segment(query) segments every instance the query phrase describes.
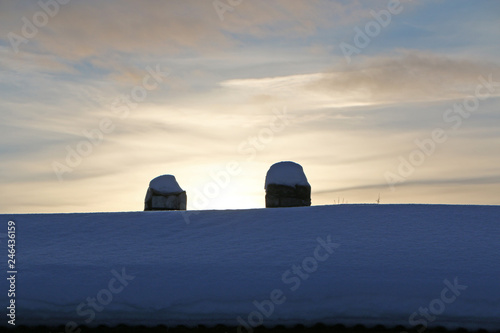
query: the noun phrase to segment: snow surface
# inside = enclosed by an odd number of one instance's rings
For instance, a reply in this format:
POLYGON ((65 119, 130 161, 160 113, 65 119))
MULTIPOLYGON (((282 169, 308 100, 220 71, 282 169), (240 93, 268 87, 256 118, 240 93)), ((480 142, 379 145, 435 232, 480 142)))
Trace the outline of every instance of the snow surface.
POLYGON ((163 175, 155 178, 150 182, 149 187, 155 191, 161 194, 177 194, 183 192, 182 188, 180 187, 175 178, 175 176, 171 175, 163 175))
MULTIPOLYGON (((60 325, 72 321, 79 325, 122 324, 169 325, 252 325, 262 319, 264 325, 324 323, 404 325, 408 327, 419 322, 431 326, 500 329, 500 206, 400 205, 337 205, 310 207, 188 212, 183 211, 64 214, 40 214, 0 215, 4 230, 9 219, 16 222, 17 259, 16 310, 18 325, 60 325), (420 309, 430 308, 429 319, 418 313, 420 309), (459 284, 455 291, 449 290, 449 284, 459 284), (129 276, 121 282, 115 275, 129 276), (94 298, 96 308, 89 305, 94 298)), ((3 297, 7 297, 7 283, 4 278, 1 285, 3 297)))
POLYGON ((266 175, 265 184, 265 190, 269 184, 283 185, 292 186, 299 185, 306 186, 310 186, 304 173, 302 166, 294 162, 286 161, 273 164, 268 171, 266 175))

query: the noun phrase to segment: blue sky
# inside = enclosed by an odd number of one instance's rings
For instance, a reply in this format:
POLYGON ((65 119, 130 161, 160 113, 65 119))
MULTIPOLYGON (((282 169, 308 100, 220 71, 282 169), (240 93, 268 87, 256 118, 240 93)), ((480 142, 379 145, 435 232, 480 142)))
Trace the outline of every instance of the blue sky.
POLYGON ((232 7, 224 0, 219 1, 233 10, 218 14, 213 1, 39 1, 1 1, 0 6, 0 209, 1 213, 107 211, 141 210, 149 181, 160 174, 174 174, 188 195, 188 209, 264 207, 264 174, 273 163, 289 159, 302 165, 312 186, 312 205, 329 204, 342 200, 352 203, 374 203, 380 195, 382 203, 500 204, 500 178, 500 109, 500 1, 370 1, 292 0, 256 1, 244 0, 232 7), (367 29, 373 27, 368 46, 356 45, 356 33, 367 29), (383 27, 371 13, 389 13, 390 22, 383 27), (348 59, 341 50, 346 43, 359 50, 348 59), (231 174, 228 164, 238 166, 231 174))

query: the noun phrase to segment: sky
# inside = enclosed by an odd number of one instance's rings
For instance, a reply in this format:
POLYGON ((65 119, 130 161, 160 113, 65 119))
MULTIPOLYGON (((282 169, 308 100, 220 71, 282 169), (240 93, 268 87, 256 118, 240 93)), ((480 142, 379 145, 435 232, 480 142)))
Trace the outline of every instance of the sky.
POLYGON ((500 204, 500 2, 495 0, 400 1, 266 0, 100 1, 56 0, 22 1, 0 0, 0 213, 102 212, 143 210, 148 182, 159 175, 172 174, 187 193, 189 210, 254 208, 265 207, 264 177, 271 164, 291 160, 302 165, 312 188, 312 204, 361 203, 500 204))

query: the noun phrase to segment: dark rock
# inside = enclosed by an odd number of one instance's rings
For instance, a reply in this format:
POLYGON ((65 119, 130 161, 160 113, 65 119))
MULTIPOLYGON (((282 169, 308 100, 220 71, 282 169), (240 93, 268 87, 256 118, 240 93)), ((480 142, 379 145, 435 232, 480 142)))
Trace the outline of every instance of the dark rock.
POLYGON ((265 187, 266 191, 266 207, 288 207, 311 206, 311 188, 304 173, 302 166, 293 162, 280 162, 271 166, 266 175, 265 187))
POLYGON ((267 186, 266 193, 266 207, 270 208, 275 207, 288 207, 311 206, 311 187, 309 186, 295 185, 295 187, 284 185, 271 184, 267 186))
POLYGON ((146 194, 144 211, 159 210, 186 210, 187 202, 187 197, 186 192, 182 190, 175 179, 175 177, 171 175, 164 175, 156 178, 151 181, 146 194))

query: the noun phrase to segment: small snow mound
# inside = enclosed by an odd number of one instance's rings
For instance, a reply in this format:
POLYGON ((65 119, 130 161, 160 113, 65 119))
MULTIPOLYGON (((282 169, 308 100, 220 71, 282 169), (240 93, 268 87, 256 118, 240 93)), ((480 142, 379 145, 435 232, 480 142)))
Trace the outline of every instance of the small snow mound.
POLYGON ((160 194, 168 195, 169 194, 176 194, 184 192, 177 182, 174 175, 163 175, 155 178, 150 182, 149 187, 154 191, 160 194))
POLYGON ((265 189, 267 189, 267 186, 271 184, 292 186, 299 185, 306 186, 310 186, 304 173, 302 166, 294 162, 288 161, 282 161, 284 162, 279 162, 272 165, 266 175, 265 185, 265 189))

